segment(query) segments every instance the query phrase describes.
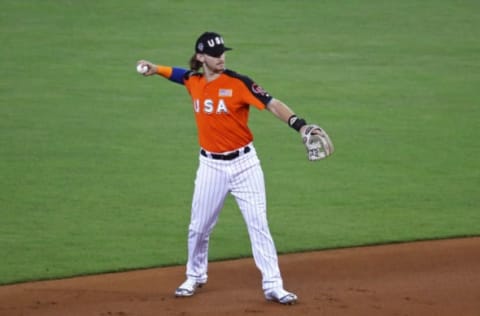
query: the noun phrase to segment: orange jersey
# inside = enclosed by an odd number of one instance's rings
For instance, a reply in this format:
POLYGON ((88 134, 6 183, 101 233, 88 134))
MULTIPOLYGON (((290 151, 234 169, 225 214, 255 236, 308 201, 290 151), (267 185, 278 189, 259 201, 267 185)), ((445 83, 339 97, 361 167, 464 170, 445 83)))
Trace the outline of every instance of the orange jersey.
POLYGON ((198 137, 200 146, 208 151, 218 153, 232 151, 245 146, 253 141, 253 136, 248 126, 248 122, 249 110, 251 105, 261 110, 265 109, 272 97, 253 81, 249 78, 238 74, 229 70, 225 70, 220 76, 211 82, 207 82, 202 73, 187 72, 184 77, 184 83, 191 96, 193 103, 193 108, 198 130, 198 137))

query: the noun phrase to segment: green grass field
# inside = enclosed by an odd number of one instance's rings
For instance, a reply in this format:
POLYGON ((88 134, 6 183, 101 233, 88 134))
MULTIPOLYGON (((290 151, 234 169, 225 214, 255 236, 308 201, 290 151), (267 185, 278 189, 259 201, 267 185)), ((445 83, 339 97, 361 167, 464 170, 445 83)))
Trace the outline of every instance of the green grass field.
MULTIPOLYGON (((299 136, 269 113, 252 109, 250 123, 266 176, 271 230, 280 253, 350 246, 480 234, 480 149, 478 145, 480 116, 478 89, 480 82, 480 2, 472 0, 332 1, 131 1, 3 0, 0 4, 0 246, 0 284, 84 274, 186 263, 186 236, 198 151, 189 97, 184 88, 159 78, 143 78, 135 73, 135 60, 146 59, 163 64, 186 67, 197 35, 207 30, 219 31, 234 50, 227 55, 227 67, 250 76, 309 121, 319 124, 330 133, 337 150, 333 157, 318 163, 308 163, 299 136)), ((250 246, 245 226, 233 200, 229 198, 212 237, 210 254, 211 260, 250 256, 250 246)))

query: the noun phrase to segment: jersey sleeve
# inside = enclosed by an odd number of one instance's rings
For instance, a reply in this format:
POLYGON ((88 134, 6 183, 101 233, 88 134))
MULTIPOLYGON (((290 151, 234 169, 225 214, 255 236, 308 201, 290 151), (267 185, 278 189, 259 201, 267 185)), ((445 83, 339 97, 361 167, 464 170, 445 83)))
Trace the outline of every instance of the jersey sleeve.
POLYGON ((185 69, 177 67, 163 66, 158 66, 157 71, 158 74, 164 77, 173 82, 184 85, 184 78, 185 76, 189 71, 185 69))
POLYGON ((258 84, 255 81, 251 80, 248 83, 247 88, 249 93, 245 94, 247 99, 249 104, 253 105, 262 110, 266 108, 268 104, 272 99, 273 97, 265 90, 258 84))

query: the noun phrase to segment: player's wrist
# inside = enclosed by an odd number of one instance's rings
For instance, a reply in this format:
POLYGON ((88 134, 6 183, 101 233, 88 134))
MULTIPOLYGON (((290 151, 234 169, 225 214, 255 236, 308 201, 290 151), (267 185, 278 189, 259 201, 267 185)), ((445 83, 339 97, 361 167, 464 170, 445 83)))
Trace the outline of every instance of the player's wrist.
POLYGON ((300 132, 301 128, 308 124, 307 123, 303 118, 296 117, 298 116, 294 114, 295 115, 291 115, 288 120, 288 125, 292 128, 296 130, 298 132, 300 132))

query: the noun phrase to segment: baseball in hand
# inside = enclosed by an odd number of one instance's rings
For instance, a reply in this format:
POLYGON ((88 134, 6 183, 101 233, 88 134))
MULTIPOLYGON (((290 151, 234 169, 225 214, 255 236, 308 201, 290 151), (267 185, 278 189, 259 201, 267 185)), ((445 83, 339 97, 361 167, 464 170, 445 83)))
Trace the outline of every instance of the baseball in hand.
POLYGON ((148 70, 149 69, 147 65, 143 64, 138 64, 136 68, 137 72, 141 74, 145 74, 148 70))

